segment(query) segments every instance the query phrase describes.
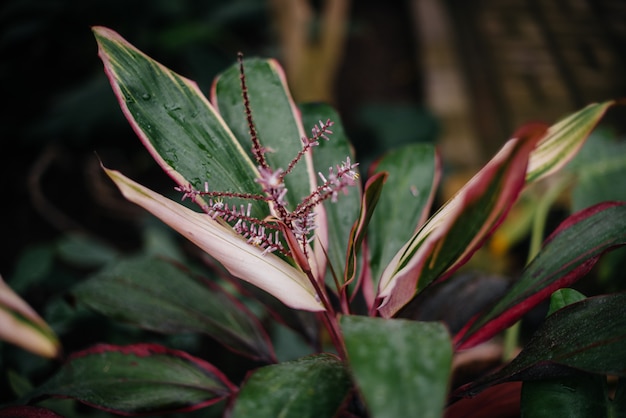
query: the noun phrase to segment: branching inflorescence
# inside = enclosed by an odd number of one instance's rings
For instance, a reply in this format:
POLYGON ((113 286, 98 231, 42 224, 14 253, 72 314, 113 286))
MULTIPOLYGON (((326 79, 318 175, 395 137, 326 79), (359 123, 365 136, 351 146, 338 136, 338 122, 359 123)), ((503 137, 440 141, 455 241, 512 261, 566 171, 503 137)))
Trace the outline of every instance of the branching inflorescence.
POLYGON ((318 146, 321 139, 328 141, 333 123, 330 119, 325 122, 321 121, 311 129, 311 137, 301 137, 302 148, 285 169, 271 167, 265 157, 266 153, 272 151, 261 144, 254 124, 246 82, 242 54, 239 55, 240 80, 246 119, 252 144, 252 154, 256 162, 259 174, 255 181, 261 186, 263 194, 212 191, 206 182, 203 191, 195 190, 190 184, 186 187, 177 187, 176 190, 183 193, 183 198, 208 197, 208 203, 201 208, 215 219, 219 218, 232 226, 233 230, 246 239, 249 244, 262 248, 264 254, 276 251, 295 258, 290 252, 281 233, 281 225, 296 238, 300 250, 306 257, 308 244, 313 240, 313 232, 317 226, 314 208, 328 199, 335 203, 340 192, 347 192, 347 187, 355 185, 359 175, 355 170, 358 164, 352 163, 349 157, 343 162, 335 167, 330 167, 327 175, 317 173, 322 183, 298 204, 294 210, 288 210, 286 198, 287 190, 284 180, 304 156, 314 147, 318 146), (252 204, 228 204, 230 199, 265 201, 270 205, 272 216, 265 219, 257 219, 251 215, 252 204))

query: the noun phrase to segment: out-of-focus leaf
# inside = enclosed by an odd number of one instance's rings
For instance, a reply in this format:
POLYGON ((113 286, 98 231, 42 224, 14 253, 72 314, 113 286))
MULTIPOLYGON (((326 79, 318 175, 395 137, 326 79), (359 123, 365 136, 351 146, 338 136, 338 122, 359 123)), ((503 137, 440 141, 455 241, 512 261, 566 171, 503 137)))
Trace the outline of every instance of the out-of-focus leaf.
POLYGON ((455 336, 455 343, 458 349, 468 348, 486 340, 515 322, 531 309, 558 289, 569 286, 581 277, 588 273, 603 253, 615 247, 626 244, 626 204, 606 202, 581 211, 569 217, 547 238, 541 251, 530 263, 516 282, 492 309, 472 319, 465 328, 455 336))
MULTIPOLYGON (((573 372, 572 376, 551 379, 523 382, 521 396, 523 416, 536 417, 548 417, 561 416, 586 418, 607 417, 607 412, 610 408, 605 377, 582 372, 573 372)), ((585 299, 584 295, 573 289, 560 289, 552 294, 548 316, 568 305, 585 299)))
POLYGON ((77 266, 90 268, 102 266, 120 256, 115 249, 92 237, 76 234, 70 234, 61 238, 57 244, 57 249, 61 258, 70 263, 77 266))
POLYGON ((106 268, 75 287, 72 292, 78 301, 107 316, 137 325, 146 329, 167 334, 186 333, 202 333, 212 337, 229 348, 246 356, 269 362, 275 360, 270 341, 258 320, 240 303, 215 285, 208 282, 203 283, 191 277, 190 273, 163 259, 147 257, 120 261, 106 268))
POLYGON ((526 179, 528 183, 537 181, 557 171, 570 161, 583 145, 588 136, 609 108, 617 103, 613 100, 592 104, 566 117, 550 127, 545 137, 538 143, 536 148, 532 153, 529 161, 526 179))
MULTIPOLYGON (((336 202, 324 201, 327 235, 328 235, 326 252, 328 256, 328 262, 339 278, 346 262, 346 250, 349 240, 350 231, 355 221, 358 217, 360 205, 361 186, 348 189, 346 195, 341 196, 336 202)), ((354 153, 342 125, 339 115, 331 106, 324 104, 311 104, 299 105, 302 116, 303 124, 306 129, 310 128, 321 121, 324 122, 329 119, 334 122, 332 129, 333 134, 329 136, 329 141, 322 140, 319 145, 313 149, 313 162, 316 170, 325 173, 329 167, 334 167, 348 156, 354 161, 354 153)), ((333 284, 331 272, 327 276, 327 284, 333 284)), ((322 251, 316 251, 316 255, 325 256, 322 251)))
POLYGON ((0 276, 0 339, 20 347, 37 355, 44 357, 52 358, 56 357, 60 354, 61 348, 58 338, 53 331, 39 315, 4 282, 0 276))
POLYGON ((36 406, 9 406, 0 409, 0 417, 7 418, 62 418, 62 416, 48 409, 36 406))
POLYGON ((572 190, 571 199, 571 211, 578 211, 603 201, 616 200, 626 201, 626 142, 619 140, 607 131, 598 129, 593 133, 577 155, 566 168, 567 172, 572 172, 576 177, 576 183, 572 190))
POLYGON ((623 348, 626 340, 626 293, 615 294, 591 297, 567 306, 549 316, 532 337, 518 356, 499 371, 461 387, 455 392, 455 396, 473 396, 486 388, 502 382, 516 380, 531 380, 567 375, 570 368, 598 374, 612 374, 622 377, 626 376, 626 352, 623 348))
POLYGON ((383 271, 393 257, 410 238, 429 216, 440 175, 439 165, 434 146, 427 144, 411 144, 388 152, 372 166, 374 173, 387 172, 388 176, 368 229, 368 236, 369 262, 374 285, 376 287, 383 271))
POLYGON ((564 288, 565 289, 560 289, 553 293, 551 296, 549 309, 547 314, 548 316, 562 308, 566 306, 579 301, 584 300, 586 296, 574 289, 564 288))
POLYGON ((12 289, 17 293, 24 294, 30 287, 39 283, 52 271, 55 253, 53 245, 47 244, 38 244, 27 248, 22 252, 17 260, 14 274, 10 277, 9 282, 12 289))
POLYGON ((379 284, 379 296, 382 301, 379 310, 382 316, 389 317, 393 315, 415 296, 417 291, 424 288, 436 279, 443 280, 468 260, 503 220, 524 186, 528 160, 530 153, 546 131, 546 126, 539 124, 531 124, 522 128, 509 140, 498 154, 481 170, 449 201, 436 212, 409 240, 396 254, 382 274, 379 284))
POLYGON ((433 322, 421 322, 398 319, 388 319, 360 316, 343 316, 339 322, 344 336, 350 369, 372 418, 390 418, 416 416, 431 418, 441 417, 446 398, 452 358, 452 348, 449 335, 444 325, 433 322))
POLYGON ((521 406, 522 416, 537 418, 549 418, 559 416, 571 418, 608 418, 614 416, 608 414, 611 402, 607 397, 606 388, 606 377, 583 373, 579 373, 575 376, 537 381, 524 382, 521 393, 521 406))
POLYGON ((292 308, 316 311, 325 310, 316 297, 315 290, 304 273, 273 254, 263 254, 263 250, 247 243, 245 239, 226 226, 206 214, 195 212, 138 184, 116 171, 105 169, 105 171, 120 189, 125 198, 141 206, 163 221, 217 260, 235 277, 247 281, 271 294, 292 308))
POLYGON ((123 415, 156 414, 178 411, 191 411, 216 403, 230 396, 236 391, 236 387, 215 367, 203 360, 192 356, 184 352, 152 344, 139 344, 127 346, 102 345, 95 346, 72 355, 59 371, 43 384, 21 401, 32 401, 47 397, 68 397, 97 408, 123 415))
POLYGON ((335 357, 329 354, 319 354, 292 361, 264 367, 254 371, 244 383, 239 393, 231 415, 234 418, 270 418, 281 417, 306 418, 331 417, 336 415, 339 408, 347 397, 351 387, 350 377, 343 363, 335 357))
MULTIPOLYGON (((192 186, 197 190, 204 190, 205 181, 211 190, 245 193, 261 192, 260 185, 254 181, 258 174, 255 166, 223 120, 204 96, 195 83, 177 74, 144 54, 115 32, 105 27, 93 27, 98 44, 100 57, 122 110, 137 135, 155 160, 179 186, 192 186)), ((268 214, 267 206, 258 201, 252 202, 252 214, 261 219, 268 214)))

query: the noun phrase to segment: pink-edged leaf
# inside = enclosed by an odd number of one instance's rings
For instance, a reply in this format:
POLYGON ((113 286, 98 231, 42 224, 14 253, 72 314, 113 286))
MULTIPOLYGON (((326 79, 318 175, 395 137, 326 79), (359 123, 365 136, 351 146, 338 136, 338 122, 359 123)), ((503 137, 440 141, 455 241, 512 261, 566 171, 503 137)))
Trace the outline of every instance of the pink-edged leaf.
POLYGON ((536 148, 532 153, 528 164, 527 179, 528 183, 537 181, 552 174, 560 169, 576 155, 591 132, 609 108, 617 103, 614 99, 600 103, 591 104, 580 110, 566 117, 550 127, 545 137, 537 144, 536 148))
POLYGON ((626 376, 626 352, 623 348, 626 340, 626 292, 592 297, 571 304, 557 311, 548 317, 531 338, 517 357, 500 369, 473 382, 462 386, 454 391, 453 397, 473 396, 494 385, 509 381, 542 379, 566 375, 572 369, 604 375, 626 376))
POLYGON ((545 241, 542 249, 526 268, 516 282, 492 309, 472 319, 454 338, 457 349, 465 349, 483 342, 514 323, 527 312, 558 289, 569 286, 589 272, 604 252, 626 244, 626 202, 604 202, 578 212, 567 218, 545 241))
POLYGON ((159 414, 177 411, 191 411, 211 405, 231 396, 238 389, 219 370, 209 363, 182 351, 170 349, 156 344, 139 344, 124 346, 101 344, 72 355, 56 374, 26 397, 32 401, 48 397, 72 398, 90 406, 122 415, 136 415, 159 414))
POLYGON ((52 358, 59 356, 61 349, 60 343, 55 333, 33 308, 29 305, 5 283, 1 276, 0 279, 0 340, 5 341, 18 346, 30 352, 43 357, 52 358))
POLYGON ((0 409, 0 418, 62 418, 62 416, 48 409, 42 407, 32 406, 9 406, 0 409))
POLYGON ((206 214, 195 212, 129 179, 116 171, 105 169, 110 178, 114 181, 126 199, 139 205, 164 222, 218 261, 234 276, 250 283, 271 294, 292 308, 314 311, 324 310, 321 302, 317 300, 315 290, 307 277, 304 273, 273 254, 264 254, 262 249, 251 245, 242 237, 226 226, 206 214))
MULTIPOLYGON (((98 44, 98 52, 122 111, 139 138, 155 160, 179 186, 191 186, 197 190, 204 190, 206 181, 212 190, 246 193, 261 193, 260 185, 255 182, 258 172, 256 167, 224 121, 202 93, 196 83, 178 74, 144 54, 111 29, 94 26, 93 31, 98 44)), ((255 200, 252 204, 252 212, 256 218, 264 218, 269 212, 266 204, 255 200)))
POLYGON ((499 153, 481 170, 448 202, 437 211, 395 256, 384 271, 379 284, 378 296, 381 300, 379 311, 383 317, 391 317, 415 296, 418 291, 437 279, 442 280, 468 260, 475 251, 479 248, 502 221, 517 198, 525 183, 528 159, 537 142, 546 134, 547 126, 540 124, 530 124, 520 129, 513 138, 507 142, 499 153))

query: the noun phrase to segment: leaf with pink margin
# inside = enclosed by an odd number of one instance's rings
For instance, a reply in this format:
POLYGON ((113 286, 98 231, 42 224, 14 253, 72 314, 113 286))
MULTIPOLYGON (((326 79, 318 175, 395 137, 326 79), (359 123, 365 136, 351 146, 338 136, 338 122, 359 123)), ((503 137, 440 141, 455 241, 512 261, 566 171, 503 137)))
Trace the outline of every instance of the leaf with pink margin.
POLYGON ((508 381, 545 379, 552 377, 567 376, 569 370, 573 369, 603 375, 626 376, 626 354, 623 349, 626 338, 626 292, 591 297, 569 305, 550 315, 533 335, 518 356, 509 363, 495 372, 482 377, 473 382, 463 385, 454 391, 453 397, 471 397, 494 385, 508 381))
POLYGON ((0 340, 13 344, 36 355, 48 358, 58 357, 61 352, 61 346, 57 337, 54 332, 32 307, 28 304, 4 282, 0 276, 0 340))
POLYGON ((206 361, 179 350, 170 349, 156 344, 139 344, 124 346, 101 344, 73 354, 51 378, 28 394, 21 402, 30 402, 51 397, 71 398, 96 408, 122 415, 141 415, 191 411, 206 407, 226 399, 236 392, 237 388, 222 372, 206 361))
POLYGON ((206 214, 195 212, 129 179, 116 171, 104 168, 106 172, 118 187, 126 199, 141 206, 220 262, 232 275, 248 282, 271 294, 292 308, 319 312, 324 310, 311 283, 305 274, 278 257, 271 253, 263 254, 263 250, 250 244, 228 226, 224 225, 206 214))
POLYGON ((396 255, 385 270, 379 283, 378 298, 382 301, 378 309, 383 317, 391 317, 413 298, 416 293, 435 280, 443 280, 468 260, 471 256, 485 241, 503 220, 524 187, 528 160, 536 144, 545 134, 547 126, 540 124, 529 124, 520 129, 504 146, 496 156, 482 169, 451 199, 434 214, 396 255))
POLYGON ((42 407, 21 405, 19 406, 8 406, 0 409, 0 418, 64 418, 55 412, 48 409, 42 407))
POLYGON ((474 318, 455 336, 454 341, 457 349, 466 349, 485 341, 514 323, 535 306, 558 289, 570 286, 590 271, 603 253, 619 246, 626 245, 626 202, 604 202, 578 212, 567 218, 545 241, 542 249, 524 270, 521 276, 495 306, 488 311, 474 318))
MULTIPOLYGON (((178 74, 144 54, 111 29, 98 26, 92 28, 98 44, 98 53, 104 65, 105 70, 122 111, 136 134, 158 164, 179 186, 186 187, 190 185, 197 190, 204 190, 206 181, 210 190, 244 193, 261 193, 261 187, 255 180, 258 176, 257 168, 237 140, 222 118, 202 93, 196 83, 178 74)), ((267 205, 259 201, 251 201, 253 217, 261 219, 270 214, 267 205)), ((202 199, 196 198, 197 203, 202 204, 202 199)))

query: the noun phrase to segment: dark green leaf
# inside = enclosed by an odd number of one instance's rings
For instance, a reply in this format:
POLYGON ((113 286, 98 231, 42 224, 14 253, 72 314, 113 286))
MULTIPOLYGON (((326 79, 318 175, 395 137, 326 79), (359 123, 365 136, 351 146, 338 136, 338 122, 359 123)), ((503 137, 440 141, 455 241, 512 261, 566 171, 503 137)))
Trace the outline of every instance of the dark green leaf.
POLYGON ((423 223, 429 215, 434 194, 437 188, 439 173, 436 155, 434 146, 427 144, 412 144, 389 152, 373 165, 376 173, 387 172, 388 176, 375 212, 372 217, 368 232, 369 261, 375 288, 383 271, 393 257, 423 223))
POLYGON ((387 319, 359 316, 344 316, 339 320, 345 340, 349 364, 356 383, 373 418, 420 417, 441 417, 446 398, 452 358, 452 348, 449 335, 444 325, 433 322, 428 323, 397 319, 387 319))
POLYGON ((181 351, 169 349, 158 345, 148 344, 139 344, 128 346, 99 345, 75 354, 63 365, 59 371, 41 386, 37 388, 25 400, 37 400, 44 397, 68 397, 98 408, 125 415, 165 413, 175 411, 188 411, 198 409, 219 402, 232 394, 236 389, 220 371, 210 364, 181 351))
POLYGON ((179 267, 163 259, 146 257, 120 261, 110 266, 74 288, 72 292, 78 301, 107 316, 154 331, 169 334, 194 332, 209 335, 231 349, 249 357, 271 362, 274 358, 273 350, 268 338, 257 319, 241 304, 215 285, 208 282, 201 282, 179 267))
POLYGON ((568 370, 572 368, 592 373, 626 376, 626 352, 623 348, 626 341, 626 293, 591 297, 567 306, 549 316, 520 353, 513 361, 499 371, 482 379, 478 380, 459 389, 457 395, 474 395, 492 385, 507 381, 546 378, 571 374, 568 370))
POLYGON ((541 251, 530 263, 516 282, 494 307, 471 322, 454 338, 458 348, 467 348, 484 341, 512 324, 527 312, 558 289, 569 286, 589 271, 603 253, 618 246, 626 244, 626 204, 614 203, 605 203, 594 206, 569 217, 547 238, 541 251))
POLYGON ((278 417, 287 418, 309 418, 331 417, 336 415, 339 408, 347 397, 351 386, 350 378, 342 362, 330 354, 319 354, 284 363, 264 367, 255 371, 243 385, 238 395, 232 414, 232 418, 274 418, 278 417))
POLYGON ((579 373, 574 376, 536 381, 524 382, 521 394, 522 416, 537 418, 551 418, 559 416, 571 418, 609 418, 607 411, 610 401, 607 397, 606 388, 606 377, 583 373, 579 373))
MULTIPOLYGON (((328 243, 326 250, 328 257, 328 261, 336 275, 341 279, 341 274, 346 262, 346 250, 349 240, 350 231, 359 214, 361 187, 354 187, 349 189, 346 195, 340 196, 337 202, 326 201, 324 205, 327 223, 328 243)), ((333 134, 329 135, 330 141, 321 140, 319 145, 313 149, 313 161, 316 170, 325 174, 329 167, 334 167, 344 161, 348 156, 354 161, 354 155, 338 114, 332 107, 324 104, 306 104, 300 106, 304 127, 309 128, 322 121, 324 122, 329 119, 335 123, 332 127, 333 134)), ((327 283, 332 283, 332 276, 328 275, 327 283)))
MULTIPOLYGON (((106 71, 123 112, 139 137, 161 167, 181 186, 191 185, 197 190, 204 190, 205 181, 211 190, 247 193, 261 192, 261 188, 255 181, 257 171, 255 166, 223 120, 209 103, 195 83, 179 75, 150 58, 130 44, 118 34, 107 28, 95 27, 94 32, 99 48, 99 54, 104 63, 106 71)), ((267 206, 259 202, 252 202, 254 215, 262 219, 267 213, 267 206)))
MULTIPOLYGON (((286 169, 302 148, 301 138, 306 135, 299 118, 298 111, 290 96, 283 71, 277 61, 261 59, 246 59, 244 63, 247 88, 252 115, 259 140, 262 146, 270 150, 264 155, 273 169, 286 169)), ((240 82, 239 66, 235 64, 222 72, 214 82, 211 100, 244 148, 248 151, 252 145, 245 111, 240 82)), ((284 180, 289 191, 286 198, 291 210, 312 190, 306 163, 304 158, 284 180)))

